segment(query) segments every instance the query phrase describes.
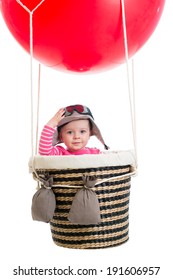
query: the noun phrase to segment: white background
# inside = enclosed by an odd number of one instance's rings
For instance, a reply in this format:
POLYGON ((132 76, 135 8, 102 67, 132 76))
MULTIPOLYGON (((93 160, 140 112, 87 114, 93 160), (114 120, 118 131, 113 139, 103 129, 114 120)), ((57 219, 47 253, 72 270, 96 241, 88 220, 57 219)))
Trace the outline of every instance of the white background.
MULTIPOLYGON (((1 151, 1 190, 0 203, 1 227, 0 232, 1 276, 5 279, 14 279, 13 270, 19 266, 26 268, 34 267, 41 268, 65 268, 69 265, 74 268, 92 268, 103 269, 103 273, 91 278, 113 279, 117 276, 106 275, 106 268, 110 266, 136 266, 161 266, 160 273, 156 276, 136 276, 136 279, 172 279, 173 274, 172 269, 173 231, 172 220, 173 208, 172 204, 173 188, 172 179, 173 137, 172 128, 173 112, 172 108, 173 82, 172 74, 173 56, 172 52, 173 48, 172 30, 173 22, 172 12, 173 4, 172 0, 167 0, 162 17, 155 31, 149 40, 135 56, 135 81, 136 103, 137 143, 139 169, 137 177, 132 178, 132 183, 130 205, 130 240, 122 246, 107 249, 95 250, 76 250, 62 248, 54 245, 48 224, 41 223, 32 221, 30 209, 32 197, 35 191, 36 185, 28 171, 28 161, 31 154, 30 87, 30 58, 17 43, 9 32, 1 16, 0 17, 0 121, 1 135, 0 139, 1 151)), ((101 130, 107 144, 116 150, 133 148, 127 84, 127 78, 125 64, 115 69, 104 73, 83 76, 58 72, 47 68, 43 66, 41 78, 40 122, 39 129, 43 126, 59 107, 77 103, 82 103, 89 106, 101 130)), ((34 81, 37 77, 37 63, 35 63, 33 71, 34 81)), ((119 276, 115 279, 129 279, 129 276, 119 276)), ((57 279, 58 276, 48 276, 44 279, 57 279)), ((35 97, 37 94, 37 87, 35 81, 34 83, 35 97)), ((19 279, 25 279, 28 277, 21 275, 19 279)), ((31 276, 36 280, 40 276, 31 276)), ((89 279, 89 276, 81 276, 85 279, 89 279)))

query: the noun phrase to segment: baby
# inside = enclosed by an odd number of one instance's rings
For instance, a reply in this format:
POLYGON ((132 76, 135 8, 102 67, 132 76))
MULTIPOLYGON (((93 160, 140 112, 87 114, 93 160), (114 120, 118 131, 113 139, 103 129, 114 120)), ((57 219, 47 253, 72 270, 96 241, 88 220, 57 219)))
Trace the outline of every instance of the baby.
POLYGON ((42 155, 52 156, 53 155, 72 155, 95 154, 100 154, 101 152, 99 149, 86 147, 91 135, 95 135, 99 139, 106 149, 108 149, 107 145, 105 144, 100 131, 94 121, 93 115, 88 107, 81 105, 72 105, 67 107, 59 109, 57 113, 53 117, 44 127, 41 134, 39 145, 39 154, 42 155), (66 148, 60 145, 60 143, 65 143, 66 148), (56 135, 56 142, 54 145, 53 143, 56 135))

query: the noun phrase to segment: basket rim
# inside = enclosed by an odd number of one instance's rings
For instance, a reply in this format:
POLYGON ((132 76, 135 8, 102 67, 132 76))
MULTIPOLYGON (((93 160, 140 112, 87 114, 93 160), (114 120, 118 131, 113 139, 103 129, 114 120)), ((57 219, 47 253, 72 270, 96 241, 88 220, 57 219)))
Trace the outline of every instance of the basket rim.
POLYGON ((105 152, 101 154, 88 155, 88 154, 84 155, 80 155, 54 156, 48 156, 34 155, 36 156, 30 158, 29 161, 29 171, 32 172, 33 168, 36 169, 65 169, 86 168, 97 168, 103 166, 121 166, 128 165, 135 166, 135 154, 133 150, 127 150, 125 151, 111 151, 105 152))

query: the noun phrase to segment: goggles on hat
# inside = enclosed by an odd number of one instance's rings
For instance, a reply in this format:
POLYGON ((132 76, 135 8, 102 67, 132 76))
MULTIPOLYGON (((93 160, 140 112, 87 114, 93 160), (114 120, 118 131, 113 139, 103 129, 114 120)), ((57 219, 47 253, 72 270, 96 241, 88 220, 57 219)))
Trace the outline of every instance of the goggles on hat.
POLYGON ((92 114, 89 108, 85 106, 81 105, 70 105, 72 106, 68 106, 64 108, 65 111, 64 116, 71 116, 73 113, 75 111, 80 114, 83 115, 88 115, 92 117, 94 119, 92 114))

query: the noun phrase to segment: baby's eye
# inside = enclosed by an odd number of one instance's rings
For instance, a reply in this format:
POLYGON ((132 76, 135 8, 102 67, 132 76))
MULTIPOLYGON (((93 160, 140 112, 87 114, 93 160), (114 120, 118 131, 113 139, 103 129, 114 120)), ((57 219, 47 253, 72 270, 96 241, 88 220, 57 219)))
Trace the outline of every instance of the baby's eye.
POLYGON ((81 134, 87 133, 86 132, 86 130, 81 130, 81 134))
POLYGON ((67 134, 71 135, 72 133, 72 131, 67 131, 67 134))

